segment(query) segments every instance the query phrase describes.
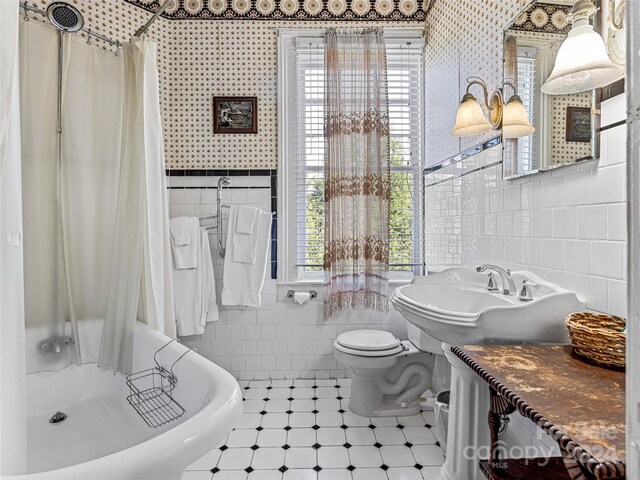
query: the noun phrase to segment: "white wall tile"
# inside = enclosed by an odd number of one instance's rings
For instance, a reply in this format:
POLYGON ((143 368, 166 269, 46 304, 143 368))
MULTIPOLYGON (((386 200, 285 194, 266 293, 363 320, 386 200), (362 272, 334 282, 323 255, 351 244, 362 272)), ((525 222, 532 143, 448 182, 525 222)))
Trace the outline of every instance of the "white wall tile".
POLYGON ((591 243, 591 273, 600 276, 618 279, 623 279, 626 266, 624 261, 625 255, 624 256, 625 244, 622 242, 596 241, 591 243))
POLYGON ((591 179, 591 203, 596 204, 618 202, 622 202, 626 201, 626 163, 620 163, 615 165, 600 168, 596 171, 592 172, 591 179))
POLYGON ((539 238, 551 238, 553 235, 553 214, 551 209, 546 209, 542 210, 533 210, 531 213, 532 217, 532 236, 539 238))
POLYGON ((569 271, 573 272, 586 274, 590 273, 590 245, 588 241, 578 240, 568 240, 564 242, 564 253, 565 261, 564 268, 569 271))
MULTIPOLYGON (((229 371, 239 379, 254 379, 310 377, 347 376, 346 368, 336 362, 332 352, 332 344, 337 335, 343 331, 366 327, 386 329, 406 339, 405 321, 394 311, 388 317, 371 322, 363 317, 346 317, 326 323, 323 318, 322 301, 322 290, 318 288, 320 299, 302 306, 295 305, 285 296, 286 288, 279 290, 268 270, 262 297, 262 308, 220 307, 220 321, 206 325, 204 334, 183 339, 185 344, 198 349, 198 352, 229 371)), ((190 189, 169 189, 170 216, 198 214, 215 210, 216 194, 215 189, 194 188, 190 189)), ((235 202, 257 205, 264 210, 270 210, 270 188, 237 188, 223 192, 224 203, 235 202)), ((269 176, 233 177, 233 186, 261 187, 269 185, 269 176)), ((217 177, 168 177, 171 185, 182 184, 175 179, 181 179, 185 185, 214 185, 217 177)), ((223 259, 212 249, 218 295, 222 285, 222 269, 223 259)), ((458 201, 454 201, 446 207, 457 216, 462 204, 458 201)), ((451 227, 461 233, 462 225, 460 217, 451 222, 451 227)), ((448 239, 451 246, 457 245, 453 240, 448 239)))
POLYGON ((625 203, 620 203, 618 204, 611 204, 607 206, 608 228, 608 233, 607 238, 610 240, 626 241, 627 237, 627 207, 625 203))
POLYGON ((578 237, 586 239, 607 239, 607 205, 594 205, 592 206, 578 206, 578 237))
POLYGON ((545 238, 541 240, 541 259, 540 264, 541 266, 560 270, 564 269, 564 243, 562 240, 545 238))
POLYGON ((565 207, 563 208, 558 208, 553 210, 553 238, 575 238, 577 235, 577 207, 565 207))
POLYGON ((429 272, 453 266, 472 266, 478 263, 501 263, 514 268, 529 270, 566 288, 574 290, 589 309, 624 313, 626 306, 625 284, 626 258, 625 163, 618 158, 624 147, 624 128, 616 127, 608 132, 600 161, 583 162, 571 168, 562 168, 513 181, 502 182, 496 167, 472 173, 457 181, 467 189, 458 190, 447 182, 425 189, 426 241, 426 256, 429 272), (465 217, 461 222, 457 211, 458 205, 465 205, 465 217), (485 200, 475 191, 487 191, 485 200))
POLYGON ((581 172, 565 176, 564 189, 564 205, 586 205, 590 203, 590 179, 591 171, 581 172))
POLYGON ((609 280, 608 283, 608 313, 626 318, 627 314, 627 292, 627 284, 625 281, 609 280))
POLYGON ((540 190, 539 206, 543 208, 556 207, 563 205, 564 187, 564 177, 558 177, 556 178, 549 178, 541 181, 540 190))

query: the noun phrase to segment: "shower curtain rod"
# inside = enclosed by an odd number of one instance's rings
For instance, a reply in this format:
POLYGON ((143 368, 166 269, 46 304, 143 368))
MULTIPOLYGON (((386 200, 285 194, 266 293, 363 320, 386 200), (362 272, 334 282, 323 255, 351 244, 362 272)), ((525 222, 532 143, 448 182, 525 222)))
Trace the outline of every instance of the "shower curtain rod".
POLYGON ((137 30, 135 31, 134 36, 140 36, 146 32, 154 22, 168 7, 172 2, 178 0, 165 0, 159 8, 145 24, 137 30))
MULTIPOLYGON (((84 27, 79 30, 84 32, 90 37, 92 36, 101 40, 113 46, 117 47, 121 46, 121 42, 109 38, 103 35, 84 27)), ((25 12, 30 11, 41 15, 46 17, 46 11, 34 6, 29 5, 26 1, 20 1, 20 6, 25 12)))
MULTIPOLYGON (((134 36, 138 37, 146 33, 155 20, 165 11, 174 0, 165 0, 163 4, 160 7, 144 25, 134 32, 134 36)), ((117 47, 121 46, 121 41, 113 40, 101 34, 94 32, 87 28, 83 27, 80 30, 86 33, 90 37, 92 36, 101 40, 113 46, 117 47)), ((20 7, 24 10, 26 16, 26 11, 30 11, 46 17, 46 11, 37 7, 29 5, 26 0, 20 2, 20 7)))

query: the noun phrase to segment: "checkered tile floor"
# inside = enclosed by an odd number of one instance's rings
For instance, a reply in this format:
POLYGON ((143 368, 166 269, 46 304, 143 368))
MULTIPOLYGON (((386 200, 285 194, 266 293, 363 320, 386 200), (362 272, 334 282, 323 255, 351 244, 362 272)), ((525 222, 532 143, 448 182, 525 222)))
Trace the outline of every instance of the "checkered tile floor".
POLYGON ((349 411, 347 405, 350 392, 350 379, 312 380, 280 380, 244 382, 244 413, 240 423, 222 445, 205 455, 187 469, 183 480, 438 480, 440 467, 445 460, 432 431, 434 420, 433 411, 424 411, 419 415, 400 417, 361 417, 349 411))

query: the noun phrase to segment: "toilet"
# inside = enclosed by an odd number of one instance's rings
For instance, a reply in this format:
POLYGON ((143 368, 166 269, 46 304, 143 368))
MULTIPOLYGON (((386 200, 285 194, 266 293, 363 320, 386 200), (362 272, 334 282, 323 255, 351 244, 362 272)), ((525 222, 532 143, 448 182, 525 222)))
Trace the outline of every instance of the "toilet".
POLYGON ((333 349, 336 360, 350 368, 352 382, 349 409, 356 414, 369 417, 414 415, 420 412, 419 396, 432 386, 434 366, 437 354, 442 354, 441 344, 414 326, 409 324, 409 340, 400 340, 390 332, 379 330, 357 330, 345 332, 339 335, 333 343, 333 349))

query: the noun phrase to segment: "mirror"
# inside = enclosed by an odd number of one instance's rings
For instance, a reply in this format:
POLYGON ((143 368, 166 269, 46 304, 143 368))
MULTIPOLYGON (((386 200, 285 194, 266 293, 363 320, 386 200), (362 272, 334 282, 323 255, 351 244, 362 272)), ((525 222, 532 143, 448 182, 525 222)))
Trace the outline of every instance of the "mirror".
POLYGON ((504 31, 503 61, 504 65, 504 97, 505 105, 515 93, 520 97, 535 130, 533 134, 517 138, 505 138, 503 144, 503 179, 513 178, 597 158, 598 150, 597 116, 591 114, 598 109, 596 91, 565 95, 546 95, 541 92, 541 86, 551 73, 558 50, 571 28, 568 16, 574 1, 556 0, 556 4, 535 2, 519 14, 504 31))

